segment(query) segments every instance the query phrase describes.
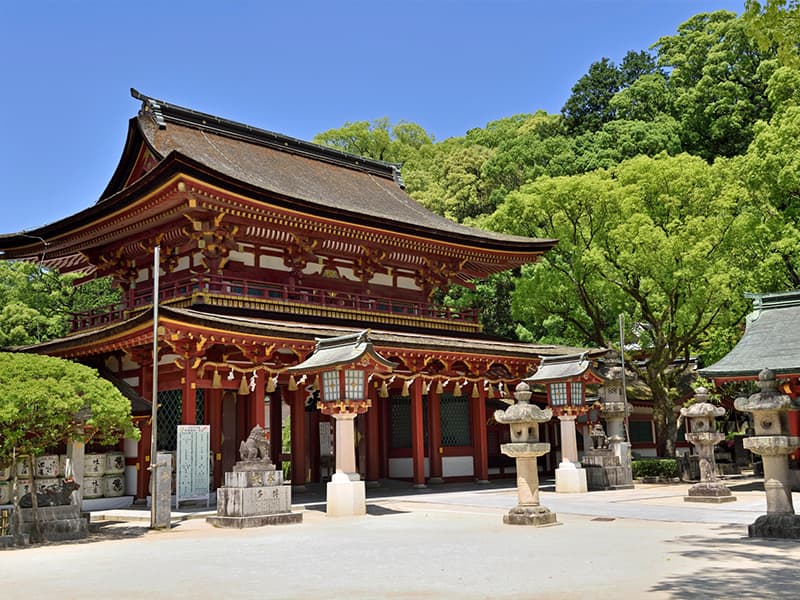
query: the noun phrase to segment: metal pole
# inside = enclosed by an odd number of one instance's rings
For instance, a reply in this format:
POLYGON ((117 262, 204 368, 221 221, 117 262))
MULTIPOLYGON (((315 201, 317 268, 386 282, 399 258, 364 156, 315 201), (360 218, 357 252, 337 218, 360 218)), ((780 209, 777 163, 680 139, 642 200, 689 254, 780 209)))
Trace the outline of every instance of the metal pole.
POLYGON ((620 314, 619 317, 620 354, 622 374, 622 396, 624 415, 624 424, 626 437, 626 441, 630 443, 629 423, 627 405, 627 399, 626 376, 624 350, 624 314, 620 314))
POLYGON ((157 420, 158 398, 158 323, 160 259, 160 246, 155 246, 154 251, 153 280, 153 291, 152 295, 153 313, 152 383, 151 430, 150 469, 151 521, 150 525, 154 530, 157 526, 156 515, 157 481, 157 420))

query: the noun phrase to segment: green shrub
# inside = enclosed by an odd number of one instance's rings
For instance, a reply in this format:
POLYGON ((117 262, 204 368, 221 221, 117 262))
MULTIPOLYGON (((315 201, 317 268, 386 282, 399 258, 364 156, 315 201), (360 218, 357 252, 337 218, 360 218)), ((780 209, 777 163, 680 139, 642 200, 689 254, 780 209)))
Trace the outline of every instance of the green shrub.
POLYGON ((632 461, 632 474, 633 478, 650 477, 675 478, 679 476, 678 465, 676 459, 643 459, 632 461))

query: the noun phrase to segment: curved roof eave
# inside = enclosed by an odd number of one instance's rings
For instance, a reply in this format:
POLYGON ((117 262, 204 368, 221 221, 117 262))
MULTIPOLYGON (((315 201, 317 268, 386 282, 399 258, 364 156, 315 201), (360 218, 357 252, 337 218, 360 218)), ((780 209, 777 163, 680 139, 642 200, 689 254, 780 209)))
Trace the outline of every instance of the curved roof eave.
POLYGON ((135 198, 147 193, 148 188, 155 188, 166 180, 180 174, 196 177, 214 186, 229 189, 258 201, 270 202, 280 207, 305 212, 319 217, 343 220, 364 226, 381 228, 418 237, 463 245, 467 243, 489 250, 541 254, 554 246, 558 240, 514 237, 462 226, 458 227, 459 234, 422 227, 414 224, 351 213, 327 210, 322 206, 293 198, 279 197, 275 194, 236 180, 225 174, 217 172, 200 162, 173 150, 150 171, 131 185, 73 215, 30 231, 0 235, 0 250, 6 249, 31 247, 33 252, 38 253, 39 241, 30 241, 33 236, 47 240, 62 236, 73 230, 90 224, 132 203, 135 198))

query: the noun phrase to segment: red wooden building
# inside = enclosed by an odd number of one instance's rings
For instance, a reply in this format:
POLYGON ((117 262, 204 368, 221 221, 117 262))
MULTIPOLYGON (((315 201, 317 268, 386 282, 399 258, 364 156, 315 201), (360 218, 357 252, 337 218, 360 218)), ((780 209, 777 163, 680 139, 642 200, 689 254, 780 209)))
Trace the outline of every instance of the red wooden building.
MULTIPOLYGON (((373 409, 359 418, 359 469, 367 480, 406 478, 418 484, 445 479, 486 480, 499 469, 501 431, 486 421, 505 392, 534 370, 541 356, 572 353, 576 349, 516 343, 484 334, 475 313, 449 310, 431 303, 435 289, 470 282, 534 261, 555 244, 555 240, 529 239, 468 228, 431 213, 405 193, 398 165, 370 160, 156 100, 132 90, 142 109, 129 123, 128 137, 119 163, 99 201, 83 211, 33 231, 0 236, 3 259, 36 260, 65 272, 80 271, 88 278, 110 275, 124 293, 121 305, 76 316, 69 336, 24 349, 67 358, 96 366, 150 401, 152 382, 153 254, 160 246, 159 448, 174 450, 176 424, 210 423, 215 485, 235 461, 239 443, 256 423, 270 427, 272 460, 279 461, 282 402, 290 407, 292 484, 320 480, 326 449, 320 449, 320 414, 314 409, 312 381, 298 381, 284 371, 311 353, 316 340, 369 328, 377 351, 396 365, 392 375, 375 375, 371 382, 373 409)), ((136 494, 145 495, 149 460, 149 424, 141 418, 142 440, 128 464, 137 466, 136 494)))

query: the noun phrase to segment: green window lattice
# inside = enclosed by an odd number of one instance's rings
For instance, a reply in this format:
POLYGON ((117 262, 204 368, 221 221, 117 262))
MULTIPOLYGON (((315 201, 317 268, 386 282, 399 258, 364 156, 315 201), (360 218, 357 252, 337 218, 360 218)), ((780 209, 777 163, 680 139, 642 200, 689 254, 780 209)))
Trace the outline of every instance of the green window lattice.
POLYGON ((440 400, 441 422, 441 444, 446 447, 471 445, 470 421, 469 408, 469 400, 466 395, 456 396, 449 394, 442 394, 440 400))

